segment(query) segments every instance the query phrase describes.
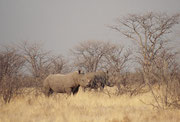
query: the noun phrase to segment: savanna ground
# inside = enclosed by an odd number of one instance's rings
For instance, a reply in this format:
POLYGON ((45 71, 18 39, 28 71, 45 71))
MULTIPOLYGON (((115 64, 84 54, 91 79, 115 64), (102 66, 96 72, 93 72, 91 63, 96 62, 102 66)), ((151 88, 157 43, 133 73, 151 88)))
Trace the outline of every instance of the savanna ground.
POLYGON ((150 92, 149 92, 135 96, 130 97, 129 95, 123 95, 119 96, 113 95, 115 88, 107 88, 102 92, 98 92, 90 91, 84 92, 80 89, 78 93, 74 96, 67 97, 67 95, 61 94, 55 94, 49 98, 44 96, 43 94, 37 96, 32 94, 33 95, 21 96, 15 97, 10 103, 6 104, 0 103, 0 121, 3 122, 62 122, 153 122, 180 122, 180 110, 172 109, 174 110, 158 110, 147 104, 153 103, 153 98, 150 92))

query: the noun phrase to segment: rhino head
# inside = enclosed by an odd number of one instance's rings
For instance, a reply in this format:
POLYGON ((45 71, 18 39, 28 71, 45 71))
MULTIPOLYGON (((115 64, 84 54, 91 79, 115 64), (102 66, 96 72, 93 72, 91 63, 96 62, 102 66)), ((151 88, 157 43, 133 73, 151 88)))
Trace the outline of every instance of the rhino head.
POLYGON ((78 70, 78 75, 79 73, 78 77, 79 76, 78 80, 78 84, 83 87, 85 87, 89 85, 90 83, 90 79, 87 78, 85 73, 80 70, 78 70))

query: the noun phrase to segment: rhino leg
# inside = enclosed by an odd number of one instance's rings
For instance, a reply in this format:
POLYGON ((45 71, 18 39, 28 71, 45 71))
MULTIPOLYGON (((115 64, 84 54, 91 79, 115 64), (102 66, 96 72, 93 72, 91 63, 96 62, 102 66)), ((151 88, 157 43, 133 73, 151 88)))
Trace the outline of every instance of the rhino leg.
POLYGON ((45 96, 49 96, 48 97, 53 93, 53 91, 50 87, 46 87, 45 86, 44 91, 45 96))
POLYGON ((72 89, 70 88, 66 88, 65 91, 68 95, 69 97, 71 94, 72 89))
POLYGON ((76 86, 78 87, 73 87, 72 89, 73 95, 77 94, 77 93, 79 89, 80 85, 76 86))
POLYGON ((104 86, 100 86, 100 91, 102 92, 104 88, 104 86))
POLYGON ((100 87, 100 91, 104 91, 103 90, 105 86, 102 82, 101 85, 98 87, 100 87))
POLYGON ((49 93, 48 91, 48 96, 49 96, 54 92, 50 87, 49 93))

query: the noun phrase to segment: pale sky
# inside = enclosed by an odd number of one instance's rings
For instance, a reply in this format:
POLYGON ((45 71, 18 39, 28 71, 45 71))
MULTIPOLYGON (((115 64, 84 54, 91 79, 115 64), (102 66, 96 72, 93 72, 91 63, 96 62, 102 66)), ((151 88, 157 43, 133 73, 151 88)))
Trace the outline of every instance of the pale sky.
MULTIPOLYGON (((170 14, 176 13, 180 12, 180 0, 0 0, 0 44, 11 43, 15 43, 19 41, 27 40, 31 42, 35 41, 44 43, 45 48, 54 51, 59 54, 64 54, 75 45, 84 40, 94 40, 117 41, 121 41, 121 35, 105 26, 110 25, 115 24, 115 19, 119 17, 124 16, 130 13, 140 13, 152 11, 157 12, 166 12, 170 14)), ((180 35, 179 27, 177 36, 180 35)), ((124 41, 123 44, 127 44, 124 41)))

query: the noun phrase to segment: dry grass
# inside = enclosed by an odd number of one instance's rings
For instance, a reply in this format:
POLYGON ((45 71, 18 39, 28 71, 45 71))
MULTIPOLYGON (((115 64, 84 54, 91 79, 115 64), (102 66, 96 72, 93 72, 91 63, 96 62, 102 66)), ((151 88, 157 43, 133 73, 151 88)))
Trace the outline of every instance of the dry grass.
POLYGON ((33 95, 30 95, 23 97, 22 96, 14 99, 8 104, 4 104, 0 103, 0 121, 3 122, 45 122, 102 122, 153 122, 151 121, 160 122, 180 122, 180 110, 165 110, 159 111, 155 110, 150 106, 143 104, 140 99, 147 103, 153 102, 151 98, 152 98, 150 93, 147 93, 140 96, 133 97, 129 97, 125 95, 121 96, 113 96, 109 97, 108 95, 103 93, 87 92, 84 93, 81 89, 77 95, 68 97, 65 95, 60 94, 52 96, 48 98, 43 95, 37 97, 33 95))

